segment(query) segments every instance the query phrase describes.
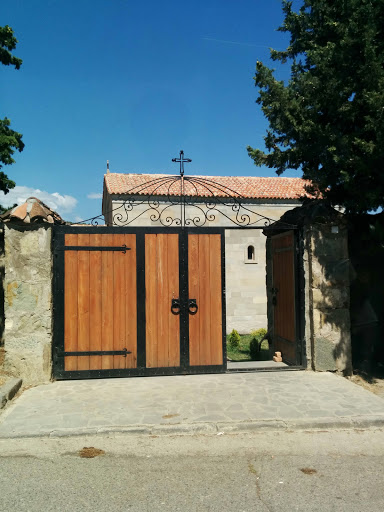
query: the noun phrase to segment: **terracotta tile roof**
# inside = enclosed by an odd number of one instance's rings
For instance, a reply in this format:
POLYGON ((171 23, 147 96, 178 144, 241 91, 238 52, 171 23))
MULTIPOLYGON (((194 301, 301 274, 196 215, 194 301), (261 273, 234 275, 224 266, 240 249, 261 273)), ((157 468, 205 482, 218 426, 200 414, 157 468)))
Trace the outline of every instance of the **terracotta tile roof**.
MULTIPOLYGON (((273 178, 261 177, 206 176, 185 176, 185 194, 202 197, 210 197, 215 196, 219 197, 240 196, 244 198, 271 199, 297 199, 302 196, 309 196, 305 191, 304 186, 309 184, 309 181, 298 178, 272 177, 273 178)), ((104 176, 107 193, 115 195, 123 195, 128 193, 132 195, 167 195, 176 196, 180 195, 180 182, 179 177, 163 174, 131 174, 109 173, 104 176)))
POLYGON ((29 197, 26 202, 11 209, 2 214, 0 218, 3 222, 19 222, 28 224, 33 223, 65 224, 65 223, 58 213, 54 211, 38 199, 34 197, 29 197))

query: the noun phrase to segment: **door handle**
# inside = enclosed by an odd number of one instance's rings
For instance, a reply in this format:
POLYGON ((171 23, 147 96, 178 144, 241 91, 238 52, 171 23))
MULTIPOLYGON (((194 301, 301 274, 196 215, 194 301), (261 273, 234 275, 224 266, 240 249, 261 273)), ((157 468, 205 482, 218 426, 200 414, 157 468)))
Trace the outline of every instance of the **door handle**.
POLYGON ((172 299, 171 306, 171 312, 175 315, 179 315, 181 311, 181 308, 180 299, 176 298, 178 299, 172 299))
POLYGON ((196 299, 189 299, 188 304, 188 311, 190 315, 195 315, 198 311, 198 306, 196 302, 196 299))

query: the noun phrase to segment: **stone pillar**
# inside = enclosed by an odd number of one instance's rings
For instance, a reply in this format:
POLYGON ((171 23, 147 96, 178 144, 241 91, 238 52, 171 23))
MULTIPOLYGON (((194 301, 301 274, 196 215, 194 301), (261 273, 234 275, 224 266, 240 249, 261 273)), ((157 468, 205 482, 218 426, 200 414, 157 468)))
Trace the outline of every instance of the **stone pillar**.
POLYGON ((305 255, 307 260, 306 271, 306 294, 308 302, 306 309, 306 332, 310 339, 312 366, 315 371, 335 371, 349 376, 352 370, 351 351, 349 303, 350 298, 349 282, 348 231, 345 221, 340 217, 338 220, 332 219, 327 222, 317 223, 312 223, 304 227, 305 255))
POLYGON ((43 225, 31 226, 8 223, 4 225, 5 245, 4 264, 5 268, 4 287, 5 324, 4 333, 4 346, 5 352, 4 369, 12 375, 23 378, 23 385, 34 385, 49 381, 51 377, 52 307, 52 257, 51 244, 52 230, 50 225, 43 225))

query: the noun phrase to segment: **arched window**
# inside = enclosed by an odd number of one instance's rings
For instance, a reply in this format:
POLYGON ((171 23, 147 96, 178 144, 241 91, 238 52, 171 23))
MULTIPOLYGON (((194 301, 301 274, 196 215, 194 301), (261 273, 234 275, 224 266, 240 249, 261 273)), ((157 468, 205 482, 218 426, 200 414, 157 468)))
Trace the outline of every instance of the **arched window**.
POLYGON ((253 245, 249 245, 247 249, 247 259, 250 261, 254 261, 255 259, 255 249, 253 245))

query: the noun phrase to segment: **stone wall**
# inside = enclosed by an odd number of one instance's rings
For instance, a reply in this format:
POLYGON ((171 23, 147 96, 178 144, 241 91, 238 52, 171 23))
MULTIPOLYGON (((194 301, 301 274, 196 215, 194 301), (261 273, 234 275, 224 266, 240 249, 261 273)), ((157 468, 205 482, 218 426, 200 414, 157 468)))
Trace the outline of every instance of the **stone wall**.
POLYGON ((33 385, 45 382, 51 379, 52 307, 52 259, 51 244, 52 228, 43 226, 29 227, 24 225, 4 224, 5 245, 4 260, 5 271, 4 284, 5 325, 3 338, 5 352, 4 369, 11 374, 18 377, 22 377, 24 385, 33 385))
POLYGON ((4 230, 2 225, 0 228, 0 369, 2 364, 3 358, 3 347, 4 339, 3 341, 4 327, 4 283, 5 269, 4 264, 5 266, 4 249, 4 230))

